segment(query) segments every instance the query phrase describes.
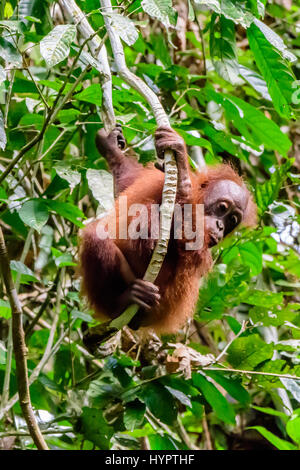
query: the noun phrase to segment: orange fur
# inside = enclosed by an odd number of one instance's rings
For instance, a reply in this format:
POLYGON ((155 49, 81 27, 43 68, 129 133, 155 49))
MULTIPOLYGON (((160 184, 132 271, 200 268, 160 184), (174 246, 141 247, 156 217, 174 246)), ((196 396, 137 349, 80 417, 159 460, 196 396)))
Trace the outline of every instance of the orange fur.
MULTIPOLYGON (((97 318, 113 318, 116 298, 126 289, 126 283, 120 273, 119 249, 123 254, 136 278, 142 278, 149 263, 156 240, 124 240, 120 239, 110 240, 98 240, 96 232, 97 220, 86 227, 83 233, 81 248, 81 270, 83 278, 83 290, 87 296, 97 318)), ((169 244, 168 251, 159 274, 155 283, 160 289, 161 301, 158 307, 152 308, 150 312, 139 311, 134 319, 134 323, 144 327, 151 327, 158 333, 176 333, 193 314, 198 295, 200 278, 209 271, 212 261, 205 234, 203 249, 196 251, 187 251, 182 248, 182 241, 171 238, 169 244)), ((164 174, 150 164, 142 170, 139 168, 137 177, 129 187, 122 192, 121 196, 127 196, 128 207, 134 203, 147 204, 160 204, 164 179, 164 174)), ((228 164, 207 168, 207 173, 190 172, 193 190, 190 203, 195 204, 202 203, 206 191, 210 191, 211 185, 215 182, 221 180, 232 180, 247 190, 243 181, 228 164)), ((256 211, 254 202, 250 196, 243 224, 252 226, 255 222, 256 211)), ((109 215, 99 223, 105 224, 112 215, 109 215)), ((117 215, 119 206, 119 198, 116 202, 117 215)), ((117 225, 120 222, 117 216, 117 225)))

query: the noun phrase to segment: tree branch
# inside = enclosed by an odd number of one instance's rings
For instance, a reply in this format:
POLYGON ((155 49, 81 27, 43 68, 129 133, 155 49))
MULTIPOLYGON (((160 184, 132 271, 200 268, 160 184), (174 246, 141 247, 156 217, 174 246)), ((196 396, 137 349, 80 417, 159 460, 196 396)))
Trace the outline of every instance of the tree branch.
POLYGON ((0 227, 0 268, 2 277, 10 304, 12 313, 12 332, 14 351, 16 363, 16 367, 18 388, 20 405, 31 436, 35 444, 39 450, 48 450, 48 447, 39 428, 34 415, 30 399, 28 375, 26 355, 27 353, 27 349, 25 344, 24 333, 22 323, 22 312, 21 307, 12 278, 7 250, 2 230, 0 227))
POLYGON ((116 122, 112 99, 112 84, 111 73, 105 46, 101 46, 101 40, 90 25, 84 14, 74 0, 59 0, 58 2, 66 15, 68 20, 75 23, 81 36, 86 39, 90 38, 88 42, 92 55, 96 58, 99 64, 100 80, 102 88, 103 98, 101 113, 103 122, 106 130, 109 131, 115 127, 116 122))
MULTIPOLYGON (((144 277, 146 281, 154 282, 160 270, 167 251, 174 208, 177 186, 177 168, 173 151, 166 151, 165 156, 165 182, 162 196, 160 229, 159 238, 155 248, 150 262, 144 277)), ((111 24, 111 20, 108 14, 112 13, 111 0, 100 0, 105 23, 109 37, 117 70, 122 79, 141 94, 149 104, 157 122, 158 126, 170 127, 169 120, 157 96, 139 77, 134 74, 127 68, 123 47, 120 38, 114 29, 111 24)), ((119 329, 128 324, 137 312, 139 307, 135 304, 126 309, 124 313, 110 323, 111 326, 119 329)))

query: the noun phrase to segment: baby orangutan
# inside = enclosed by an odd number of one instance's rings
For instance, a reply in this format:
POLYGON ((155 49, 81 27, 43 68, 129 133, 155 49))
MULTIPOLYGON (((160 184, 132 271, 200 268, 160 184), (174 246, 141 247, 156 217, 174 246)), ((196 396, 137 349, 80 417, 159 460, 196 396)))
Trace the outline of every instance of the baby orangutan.
POLYGON ((243 181, 229 165, 221 165, 210 167, 203 173, 190 171, 188 157, 184 140, 171 128, 158 128, 155 134, 156 152, 161 159, 167 149, 174 151, 178 169, 178 184, 176 202, 180 208, 192 207, 192 220, 186 224, 195 229, 195 209, 199 204, 204 210, 204 221, 200 224, 203 234, 202 243, 194 249, 187 249, 187 239, 184 235, 178 238, 173 225, 167 253, 155 284, 142 280, 149 263, 156 241, 153 233, 158 234, 159 218, 150 217, 150 206, 161 205, 164 174, 151 163, 144 167, 131 157, 127 157, 123 152, 125 141, 120 127, 116 127, 109 135, 102 128, 97 135, 96 141, 99 151, 106 159, 114 177, 116 197, 116 235, 112 237, 98 237, 113 216, 109 214, 100 220, 96 220, 87 225, 83 232, 80 255, 83 290, 95 312, 97 318, 114 318, 120 315, 129 304, 136 303, 141 307, 129 326, 133 328, 146 327, 154 329, 158 333, 176 333, 193 314, 198 295, 200 278, 210 270, 212 260, 209 247, 214 246, 241 223, 247 226, 256 224, 256 207, 250 194, 243 181), (136 226, 143 237, 119 237, 120 226, 128 228, 137 217, 122 210, 125 195, 128 209, 134 204, 144 205, 149 211, 148 216, 136 226))

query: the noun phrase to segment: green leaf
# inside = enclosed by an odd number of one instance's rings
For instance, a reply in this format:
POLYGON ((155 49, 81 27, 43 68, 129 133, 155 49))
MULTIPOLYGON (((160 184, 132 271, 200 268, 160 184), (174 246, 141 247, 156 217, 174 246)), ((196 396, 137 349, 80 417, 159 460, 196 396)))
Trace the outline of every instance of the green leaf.
POLYGON ((71 191, 80 183, 81 179, 81 175, 78 171, 74 170, 72 170, 71 165, 63 161, 58 161, 54 166, 54 168, 59 176, 67 181, 68 181, 69 185, 70 185, 71 191))
POLYGON ((151 450, 181 450, 184 448, 181 442, 178 441, 171 436, 167 434, 165 434, 162 436, 158 434, 153 434, 148 437, 150 445, 151 450))
POLYGON ((288 169, 292 166, 292 160, 289 160, 283 164, 279 166, 275 167, 275 171, 271 174, 270 179, 261 184, 256 185, 255 192, 256 200, 258 207, 260 216, 267 210, 269 206, 277 197, 282 186, 288 175, 287 174, 288 169))
POLYGON ((253 334, 248 336, 236 338, 230 346, 228 350, 228 360, 231 365, 235 368, 239 369, 252 370, 259 364, 267 360, 272 358, 273 354, 273 348, 272 344, 267 344, 260 338, 258 334, 253 334))
POLYGON ((228 19, 233 21, 237 24, 241 24, 245 28, 249 27, 254 20, 255 19, 251 12, 247 11, 248 10, 238 3, 240 2, 234 2, 230 0, 195 0, 195 6, 204 6, 210 8, 218 14, 222 14, 228 19))
POLYGON ((280 417, 283 421, 287 421, 288 420, 288 416, 283 412, 281 412, 275 409, 267 407, 261 407, 252 405, 252 408, 259 411, 269 415, 276 416, 280 417))
POLYGON ((275 122, 269 119, 260 111, 250 104, 235 96, 226 94, 217 94, 213 89, 207 90, 208 98, 215 101, 224 107, 228 121, 233 123, 243 137, 258 146, 262 144, 271 149, 276 150, 281 154, 285 156, 290 148, 291 142, 275 122))
POLYGON ((172 396, 166 389, 164 386, 158 383, 149 383, 142 387, 142 389, 139 394, 150 410, 156 417, 165 423, 171 425, 175 420, 177 415, 177 411, 174 400, 172 396))
POLYGON ((285 322, 293 322, 299 315, 299 304, 295 304, 295 305, 291 303, 286 306, 279 304, 274 306, 270 305, 267 307, 263 307, 257 306, 249 310, 249 315, 252 320, 254 324, 266 326, 280 326, 285 324, 285 322))
POLYGON ((294 63, 297 59, 295 55, 290 52, 281 37, 273 30, 263 22, 255 18, 254 23, 260 30, 264 35, 268 42, 270 43, 277 49, 281 52, 284 58, 294 63))
POLYGON ((20 281, 21 284, 27 284, 30 282, 39 282, 39 280, 34 274, 30 268, 29 268, 23 263, 19 261, 12 260, 10 263, 10 267, 12 272, 14 282, 20 273, 21 274, 20 281))
POLYGON ((26 15, 25 20, 27 20, 34 23, 42 23, 40 19, 32 16, 27 16, 26 15))
POLYGON ((23 29, 22 24, 20 21, 8 20, 4 20, 0 21, 0 28, 1 26, 4 28, 9 30, 13 32, 17 32, 21 34, 23 34, 23 29))
POLYGON ((300 403, 300 386, 299 381, 300 381, 300 377, 299 376, 299 380, 292 379, 282 378, 280 380, 281 382, 285 387, 292 395, 295 400, 299 403, 300 403))
POLYGON ((149 439, 150 449, 153 450, 186 450, 187 448, 182 443, 178 441, 168 434, 165 434, 162 436, 158 434, 150 434, 148 438, 149 439))
POLYGON ((149 14, 152 18, 157 19, 163 23, 167 28, 174 24, 176 16, 176 12, 172 5, 172 0, 142 0, 141 5, 144 11, 149 14))
POLYGON ((127 430, 131 431, 142 426, 144 420, 145 410, 146 412, 145 404, 140 401, 137 399, 133 401, 126 404, 126 407, 123 418, 125 426, 127 430))
POLYGON ((300 417, 297 417, 292 419, 287 423, 286 430, 289 436, 299 445, 300 445, 300 417))
POLYGON ((49 216, 49 212, 47 206, 44 201, 45 200, 39 199, 33 199, 25 202, 22 206, 21 210, 19 211, 19 215, 22 221, 27 225, 33 228, 39 232, 41 232, 42 227, 47 223, 49 216))
POLYGON ((239 66, 239 72, 242 77, 265 99, 269 101, 271 101, 272 100, 268 91, 268 89, 267 85, 265 81, 259 74, 252 70, 244 66, 240 65, 239 66))
POLYGON ((3 60, 16 67, 22 67, 22 57, 18 50, 7 40, 2 37, 0 37, 0 56, 3 60))
POLYGON ((11 308, 9 302, 5 300, 0 299, 0 317, 2 318, 6 318, 6 319, 10 318, 11 314, 11 308))
POLYGON ((252 276, 257 276, 262 270, 262 249, 259 243, 247 242, 249 243, 245 243, 239 247, 239 255, 244 266, 248 266, 250 268, 250 272, 252 276))
POLYGON ((249 394, 241 384, 239 379, 235 379, 231 378, 230 379, 226 378, 222 372, 210 371, 206 371, 205 374, 210 377, 216 382, 222 386, 229 394, 232 397, 244 405, 246 405, 250 403, 251 398, 249 394))
POLYGON ((95 408, 90 408, 84 407, 82 415, 80 419, 80 433, 84 435, 84 438, 92 442, 101 450, 108 450, 110 447, 110 440, 112 436, 114 431, 113 427, 109 426, 103 416, 103 411, 95 408))
POLYGON ((113 208, 114 204, 114 198, 113 179, 112 175, 108 172, 104 170, 88 169, 86 175, 89 187, 92 193, 94 198, 98 201, 99 205, 97 212, 97 214, 108 211, 113 208))
POLYGON ((181 129, 176 127, 176 129, 174 126, 174 130, 177 130, 179 134, 183 137, 186 144, 186 145, 193 146, 198 146, 206 148, 211 155, 213 155, 214 154, 211 143, 206 139, 199 137, 197 137, 181 129))
POLYGON ((40 48, 41 54, 49 68, 56 65, 65 59, 69 55, 70 51, 70 44, 74 41, 76 34, 76 26, 70 24, 68 25, 59 25, 54 28, 48 35, 44 37, 40 43, 40 48))
POLYGON ((124 42, 130 46, 136 42, 138 38, 138 32, 132 20, 127 17, 114 12, 106 14, 110 19, 112 27, 115 31, 121 38, 124 42))
POLYGON ((256 17, 262 16, 263 18, 265 14, 265 4, 264 6, 265 0, 247 0, 246 5, 247 3, 247 6, 256 17))
POLYGON ((18 18, 23 21, 26 17, 27 16, 32 16, 36 15, 36 16, 40 17, 43 9, 43 7, 41 4, 45 3, 40 0, 19 0, 18 5, 18 18))
POLYGON ((92 84, 86 88, 81 92, 75 95, 75 97, 77 100, 86 102, 94 104, 98 106, 102 106, 102 90, 100 84, 92 84))
POLYGON ((71 318, 74 319, 79 319, 85 322, 91 323, 93 320, 92 316, 84 312, 78 311, 80 310, 73 309, 70 314, 71 318))
POLYGON ((215 412, 218 418, 224 422, 235 425, 235 414, 233 409, 226 399, 221 393, 215 386, 215 385, 200 373, 193 373, 192 378, 194 385, 199 388, 207 402, 208 402, 215 412))
POLYGON ((247 33, 251 50, 253 51, 256 63, 266 82, 275 108, 281 116, 289 119, 293 116, 293 112, 291 108, 293 91, 292 85, 296 79, 287 65, 282 59, 279 52, 270 44, 258 27, 253 23, 247 32, 247 33))
POLYGON ((249 429, 254 429, 257 431, 279 450, 297 450, 297 447, 291 443, 278 437, 263 427, 261 426, 254 426, 246 428, 249 429))
POLYGON ((223 16, 218 17, 213 15, 210 26, 210 54, 215 68, 220 77, 234 85, 241 84, 241 80, 239 76, 239 66, 237 61, 235 37, 235 29, 233 21, 227 19, 223 16))
POLYGON ((190 399, 186 394, 181 391, 168 386, 165 386, 165 387, 169 392, 172 395, 181 403, 186 406, 191 408, 192 406, 191 400, 190 399))
POLYGON ((69 253, 65 253, 60 256, 56 258, 55 259, 55 263, 57 267, 70 266, 76 266, 76 262, 75 264, 72 259, 72 255, 69 253))
POLYGON ((72 222, 76 225, 80 227, 84 227, 83 226, 82 222, 78 219, 84 219, 84 215, 83 212, 74 205, 70 203, 62 202, 55 200, 47 199, 45 201, 47 205, 50 210, 55 212, 65 218, 72 222))
POLYGON ((204 321, 221 318, 224 311, 231 305, 239 304, 239 298, 247 288, 244 281, 249 280, 249 268, 240 264, 228 267, 224 264, 218 264, 205 280, 199 292, 199 296, 196 309, 197 315, 200 321, 204 321))

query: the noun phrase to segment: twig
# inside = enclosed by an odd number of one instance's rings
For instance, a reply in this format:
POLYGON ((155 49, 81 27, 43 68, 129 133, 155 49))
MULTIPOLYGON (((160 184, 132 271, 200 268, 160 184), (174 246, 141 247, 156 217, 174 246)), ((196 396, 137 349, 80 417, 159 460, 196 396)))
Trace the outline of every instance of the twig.
POLYGON ((299 380, 300 382, 300 377, 295 376, 288 374, 271 373, 271 372, 256 371, 242 370, 230 368, 220 367, 203 367, 203 370, 212 370, 224 372, 231 372, 243 374, 248 375, 255 375, 270 376, 295 380, 299 380))
POLYGON ((41 306, 38 312, 33 320, 28 326, 25 330, 26 341, 28 342, 28 341, 32 334, 35 326, 39 321, 50 301, 50 297, 52 293, 56 290, 56 288, 60 274, 60 270, 58 270, 58 271, 52 285, 47 294, 47 296, 45 300, 41 306))
POLYGON ((16 364, 17 379, 20 405, 30 434, 35 444, 39 450, 49 450, 36 421, 33 411, 30 398, 27 365, 26 355, 27 351, 24 338, 24 333, 22 325, 22 312, 21 307, 12 278, 9 261, 2 230, 0 227, 0 265, 2 277, 10 303, 12 314, 12 330, 13 342, 16 364))
MULTIPOLYGON (((3 389, 1 406, 5 407, 9 397, 10 379, 11 373, 12 357, 13 349, 12 326, 12 318, 9 321, 9 330, 7 344, 7 348, 6 363, 4 381, 3 389)), ((28 233, 20 259, 21 262, 24 263, 28 253, 34 231, 35 230, 31 228, 28 233)), ((18 295, 19 287, 20 283, 21 273, 18 273, 15 283, 15 290, 18 295)))
POLYGON ((213 447, 209 430, 207 422, 205 410, 203 412, 202 425, 205 437, 207 448, 207 450, 213 450, 213 447))
MULTIPOLYGON (((31 386, 33 382, 37 379, 39 375, 49 360, 58 350, 61 344, 65 339, 68 333, 69 329, 67 328, 55 344, 48 354, 44 354, 40 362, 33 371, 29 378, 29 386, 31 386)), ((3 417, 7 412, 7 411, 13 407, 18 400, 19 396, 17 392, 8 402, 5 408, 0 409, 0 421, 3 417)), ((75 322, 75 319, 71 324, 72 327, 75 322)), ((48 342, 49 345, 49 339, 48 342)))
MULTIPOLYGON (((58 429, 51 429, 43 430, 42 433, 44 435, 60 434, 64 434, 72 432, 74 432, 74 429, 70 427, 69 428, 65 428, 60 430, 58 429)), ((20 437, 25 436, 30 436, 30 434, 24 431, 10 431, 6 432, 0 432, 0 438, 12 436, 16 436, 20 437)))
POLYGON ((176 430, 181 439, 186 445, 189 449, 194 450, 199 450, 199 448, 191 442, 187 432, 186 431, 182 423, 179 414, 177 418, 177 422, 175 425, 176 430))
POLYGON ((228 349, 233 342, 234 341, 246 330, 248 321, 243 321, 242 325, 240 330, 226 346, 223 350, 218 356, 215 361, 216 363, 220 362, 220 360, 226 353, 228 349))
POLYGON ((204 41, 203 33, 201 25, 199 20, 197 16, 197 11, 195 6, 195 2, 192 0, 192 5, 194 9, 195 19, 196 22, 198 26, 201 40, 202 51, 203 65, 203 74, 205 75, 207 74, 206 59, 204 41))

